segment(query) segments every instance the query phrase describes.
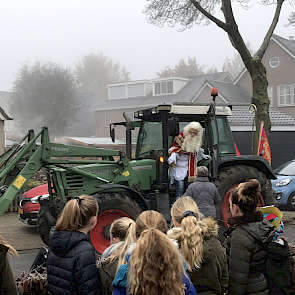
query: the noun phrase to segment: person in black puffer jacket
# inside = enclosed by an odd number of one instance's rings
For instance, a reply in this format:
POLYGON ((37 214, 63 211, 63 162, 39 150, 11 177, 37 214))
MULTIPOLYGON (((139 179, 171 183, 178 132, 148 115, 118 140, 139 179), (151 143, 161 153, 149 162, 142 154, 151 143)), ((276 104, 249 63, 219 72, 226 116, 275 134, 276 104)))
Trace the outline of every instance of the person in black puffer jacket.
POLYGON ((48 285, 50 294, 61 294, 65 295, 69 294, 82 294, 93 295, 101 294, 102 287, 95 261, 95 251, 92 245, 89 243, 88 232, 95 227, 98 213, 98 205, 95 199, 90 196, 83 195, 69 201, 64 208, 61 215, 57 221, 56 227, 50 234, 49 240, 50 250, 48 254, 47 263, 48 285))
POLYGON ((227 222, 231 227, 227 233, 229 234, 227 242, 227 251, 229 263, 229 294, 254 294, 265 295, 269 294, 267 281, 264 274, 265 268, 265 259, 266 253, 265 246, 271 242, 274 235, 274 226, 263 218, 262 212, 257 209, 260 191, 260 185, 257 179, 252 179, 248 182, 242 183, 236 188, 232 190, 229 199, 231 215, 227 222))

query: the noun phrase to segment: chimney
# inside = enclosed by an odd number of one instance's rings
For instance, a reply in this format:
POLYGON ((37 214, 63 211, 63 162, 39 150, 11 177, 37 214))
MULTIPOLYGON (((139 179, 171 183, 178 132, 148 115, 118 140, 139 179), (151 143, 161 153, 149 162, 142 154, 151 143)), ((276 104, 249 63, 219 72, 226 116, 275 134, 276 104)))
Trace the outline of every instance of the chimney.
POLYGON ((294 41, 294 36, 289 36, 289 40, 292 41, 294 41))

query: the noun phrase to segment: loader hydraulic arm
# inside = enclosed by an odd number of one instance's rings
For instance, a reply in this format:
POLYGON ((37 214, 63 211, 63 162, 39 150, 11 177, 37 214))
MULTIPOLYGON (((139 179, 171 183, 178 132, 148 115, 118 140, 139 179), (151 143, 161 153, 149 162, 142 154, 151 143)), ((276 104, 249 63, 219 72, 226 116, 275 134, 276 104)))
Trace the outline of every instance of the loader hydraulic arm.
MULTIPOLYGON (((87 147, 74 146, 55 143, 51 143, 49 139, 48 127, 43 127, 41 131, 35 136, 33 130, 30 130, 26 136, 16 145, 0 157, 0 183, 2 194, 0 197, 0 216, 4 213, 16 195, 33 175, 43 167, 63 165, 69 169, 71 164, 86 164, 100 163, 101 161, 97 160, 89 160, 84 158, 99 157, 119 157, 122 165, 126 164, 125 155, 121 151, 87 147), (70 157, 81 157, 81 160, 76 160, 66 159, 70 157), (37 141, 41 139, 41 144, 37 141)), ((79 171, 79 173, 83 173, 83 171, 79 171)), ((103 161, 105 163, 108 161, 103 161)))

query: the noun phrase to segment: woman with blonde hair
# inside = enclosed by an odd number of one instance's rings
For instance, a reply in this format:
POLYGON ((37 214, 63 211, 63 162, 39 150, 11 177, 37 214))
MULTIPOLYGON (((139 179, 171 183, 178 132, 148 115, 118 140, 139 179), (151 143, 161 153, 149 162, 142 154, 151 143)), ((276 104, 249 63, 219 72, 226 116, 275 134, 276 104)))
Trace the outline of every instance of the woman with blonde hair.
POLYGON ((264 272, 266 253, 266 248, 273 238, 274 234, 274 226, 263 218, 263 213, 257 208, 260 196, 261 190, 259 181, 251 178, 248 182, 240 183, 238 187, 232 190, 229 199, 231 216, 227 221, 231 227, 228 231, 229 238, 227 245, 227 252, 229 260, 229 294, 256 294, 265 295, 269 294, 268 285, 264 272))
POLYGON ((50 294, 90 294, 101 294, 101 284, 97 268, 95 262, 95 250, 89 241, 88 234, 95 226, 97 221, 98 207, 97 201, 92 196, 82 195, 67 202, 58 219, 54 231, 50 232, 49 241, 50 248, 47 260, 48 288, 50 294))
POLYGON ((135 234, 135 221, 127 217, 122 217, 122 218, 115 220, 112 224, 110 228, 110 236, 111 244, 103 253, 100 260, 99 265, 99 272, 101 279, 103 285, 105 290, 104 293, 107 294, 112 294, 114 289, 111 282, 115 279, 116 273, 120 266, 127 263, 126 256, 128 250, 131 244, 136 241, 135 234))
POLYGON ((113 283, 114 289, 114 295, 124 294, 141 295, 179 295, 183 294, 190 295, 196 295, 195 289, 184 272, 182 260, 176 247, 166 234, 168 228, 165 219, 159 212, 152 211, 145 211, 139 215, 136 221, 136 234, 137 242, 127 255, 128 264, 120 267, 113 283))
POLYGON ((17 288, 12 268, 9 261, 8 255, 18 255, 16 250, 10 245, 4 241, 4 240, 0 235, 0 294, 6 295, 7 294, 15 295, 19 294, 17 288))
POLYGON ((187 195, 176 200, 171 209, 171 214, 174 226, 168 233, 168 237, 175 239, 178 243, 181 252, 188 266, 188 274, 189 274, 198 294, 222 294, 225 292, 228 285, 228 277, 226 257, 218 238, 218 226, 215 220, 209 217, 201 219, 200 213, 197 205, 193 199, 187 195))

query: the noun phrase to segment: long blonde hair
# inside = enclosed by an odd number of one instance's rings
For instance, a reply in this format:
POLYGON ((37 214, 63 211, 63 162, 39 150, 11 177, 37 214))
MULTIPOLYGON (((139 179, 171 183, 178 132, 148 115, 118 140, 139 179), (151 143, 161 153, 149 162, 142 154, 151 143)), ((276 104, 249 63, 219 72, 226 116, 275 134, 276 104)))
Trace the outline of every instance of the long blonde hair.
POLYGON ((164 217, 159 213, 155 211, 145 211, 140 214, 136 221, 136 235, 139 237, 130 259, 130 268, 128 274, 128 280, 130 284, 130 292, 134 295, 180 295, 185 293, 184 290, 185 288, 182 283, 182 263, 177 249, 171 240, 167 237, 166 233, 168 228, 164 217))
POLYGON ((4 245, 4 246, 8 247, 8 253, 12 255, 14 254, 14 255, 18 256, 18 254, 15 248, 6 242, 0 234, 0 244, 4 245))
POLYGON ((187 195, 176 200, 171 209, 171 215, 174 220, 181 224, 181 230, 177 236, 173 235, 173 232, 167 235, 170 237, 177 239, 180 243, 180 249, 183 256, 188 266, 188 270, 191 271, 194 267, 199 268, 201 264, 203 255, 203 243, 202 230, 198 223, 200 217, 200 213, 197 205, 193 199, 187 195), (189 211, 193 212, 195 216, 190 215, 185 217, 183 215, 184 211, 189 211))
POLYGON ((99 208, 96 200, 91 196, 86 195, 82 195, 78 197, 70 200, 66 204, 62 211, 60 216, 57 221, 55 228, 56 231, 63 231, 67 230, 72 231, 77 231, 87 225, 93 216, 97 216, 99 208))
POLYGON ((127 217, 122 217, 122 218, 115 220, 112 224, 110 229, 110 233, 111 239, 115 238, 119 238, 120 241, 124 242, 119 246, 116 249, 111 255, 110 257, 111 261, 117 258, 118 256, 118 262, 117 271, 122 264, 127 264, 126 257, 127 252, 129 248, 130 244, 135 242, 135 221, 127 217))

